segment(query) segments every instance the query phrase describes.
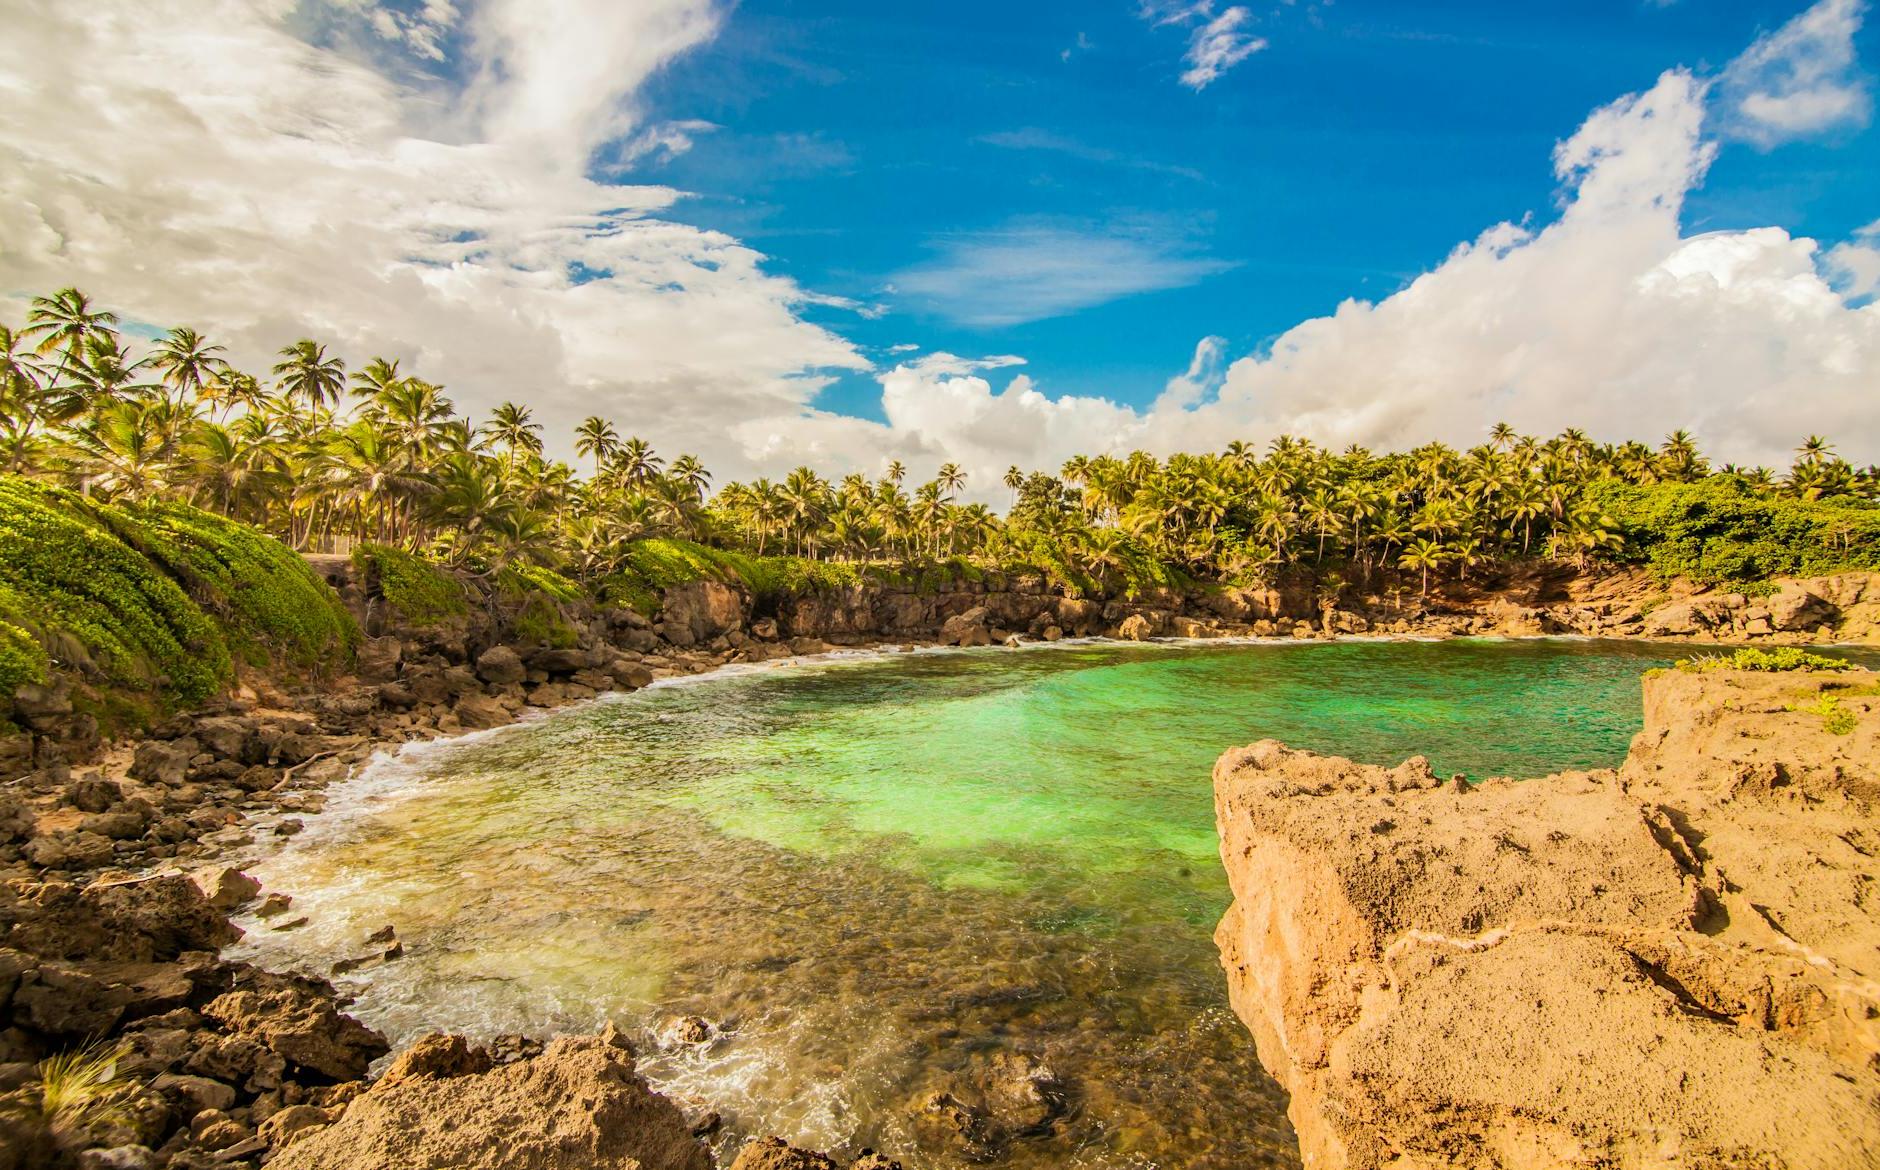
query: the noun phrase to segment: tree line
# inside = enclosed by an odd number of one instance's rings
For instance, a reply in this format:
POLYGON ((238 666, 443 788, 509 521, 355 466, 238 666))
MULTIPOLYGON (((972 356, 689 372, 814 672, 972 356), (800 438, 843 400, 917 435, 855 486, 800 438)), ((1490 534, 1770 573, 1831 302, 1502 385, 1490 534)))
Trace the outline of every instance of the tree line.
POLYGON ((1612 514, 1613 486, 1703 485, 1747 499, 1871 505, 1880 493, 1880 471, 1851 466, 1824 437, 1808 436, 1787 469, 1711 465, 1685 430, 1656 444, 1596 442, 1578 429, 1541 439, 1499 424, 1467 451, 1432 442, 1403 452, 1337 451, 1284 435, 1263 448, 1237 440, 1217 454, 1076 456, 1054 472, 1011 468, 1002 476, 1006 513, 960 499, 967 475, 953 462, 916 484, 897 460, 875 479, 856 473, 831 480, 812 468, 713 488, 713 475, 691 454, 668 459, 600 415, 585 419, 572 435, 579 466, 548 457, 529 407, 506 401, 479 422, 458 411, 442 387, 381 356, 353 368, 311 338, 285 345, 265 374, 240 371, 197 329, 174 327, 139 351, 113 314, 71 287, 33 300, 21 326, 0 326, 0 468, 110 499, 178 497, 269 531, 303 551, 367 541, 403 547, 450 563, 489 567, 527 560, 590 580, 614 570, 635 540, 665 535, 743 551, 854 563, 924 564, 959 558, 994 566, 1030 566, 1080 588, 1136 587, 1181 579, 1252 580, 1294 566, 1365 575, 1395 567, 1422 583, 1496 561, 1547 558, 1584 565, 1622 550, 1626 526, 1612 514))

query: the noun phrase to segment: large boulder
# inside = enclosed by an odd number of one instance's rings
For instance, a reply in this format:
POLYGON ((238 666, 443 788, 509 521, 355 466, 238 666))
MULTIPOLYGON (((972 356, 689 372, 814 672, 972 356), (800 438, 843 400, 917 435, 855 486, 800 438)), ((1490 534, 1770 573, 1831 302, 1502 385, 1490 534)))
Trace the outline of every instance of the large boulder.
POLYGON ((11 946, 51 958, 147 962, 172 960, 185 951, 215 951, 238 940, 242 934, 216 909, 193 881, 181 873, 96 882, 84 887, 52 882, 32 889, 27 896, 28 903, 8 938, 11 946))
POLYGON ((360 644, 355 661, 356 672, 363 681, 377 683, 389 682, 396 677, 398 667, 403 655, 403 643, 396 636, 366 637, 360 644))
POLYGON ((201 1013, 230 1033, 258 1041, 269 1050, 302 1069, 339 1081, 362 1078, 370 1064, 389 1050, 383 1036, 339 1011, 324 986, 280 977, 263 977, 252 987, 228 992, 209 1002, 201 1013))
POLYGON ((269 1164, 272 1170, 404 1170, 424 1166, 473 1170, 710 1170, 713 1161, 676 1104, 653 1092, 635 1071, 631 1051, 610 1031, 601 1037, 558 1037, 538 1056, 489 1069, 486 1062, 432 1043, 423 1057, 402 1065, 352 1102, 336 1123, 298 1134, 269 1164))
POLYGON ((1135 613, 1127 616, 1117 626, 1116 637, 1132 641, 1143 641, 1153 636, 1155 626, 1143 614, 1135 613))
POLYGON ((529 671, 523 664, 523 656, 519 655, 504 645, 494 645, 476 657, 476 674, 492 687, 508 687, 509 683, 521 683, 529 671))
POLYGON ((1840 615, 1833 604, 1802 586, 1792 582, 1785 585, 1765 601, 1764 606, 1769 613, 1771 623, 1777 630, 1787 632, 1811 631, 1824 624, 1830 624, 1840 615))
POLYGON ((985 606, 975 606, 947 619, 941 626, 939 638, 942 644, 966 647, 990 645, 992 640, 989 625, 990 613, 985 606))

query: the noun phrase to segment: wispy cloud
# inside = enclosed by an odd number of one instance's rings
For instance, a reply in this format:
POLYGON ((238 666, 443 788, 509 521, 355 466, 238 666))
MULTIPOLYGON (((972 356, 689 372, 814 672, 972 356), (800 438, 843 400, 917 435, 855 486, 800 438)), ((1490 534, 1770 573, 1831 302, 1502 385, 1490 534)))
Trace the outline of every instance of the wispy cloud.
POLYGON ((1076 56, 1094 49, 1093 43, 1085 32, 1079 31, 1072 44, 1061 51, 1060 56, 1063 62, 1068 63, 1076 56))
POLYGON ((1854 39, 1865 14, 1865 0, 1822 0, 1773 32, 1762 36, 1724 70, 1717 87, 1717 111, 1727 134, 1767 146, 1845 126, 1864 125, 1870 113, 1870 97, 1865 79, 1858 72, 1854 39))
POLYGON ((1254 34, 1249 27, 1255 17, 1246 6, 1234 5, 1216 13, 1214 0, 1143 0, 1139 12, 1142 17, 1158 26, 1175 25, 1190 28, 1189 43, 1184 59, 1188 67, 1181 76, 1180 83, 1197 91, 1204 89, 1233 67, 1268 47, 1268 40, 1254 34))
POLYGON ((936 242, 937 258, 898 273, 893 282, 897 293, 963 325, 1006 326, 1054 317, 1143 292, 1186 286, 1233 266, 1227 262, 1196 255, 1186 240, 1156 224, 1110 229, 1043 224, 1022 224, 995 231, 948 237, 936 242))
POLYGON ((1205 180, 1203 174, 1193 168, 1156 161, 1089 144, 1034 127, 1026 127, 982 135, 975 141, 1005 149, 1046 152, 1059 154, 1084 161, 1166 174, 1197 181, 1205 180))

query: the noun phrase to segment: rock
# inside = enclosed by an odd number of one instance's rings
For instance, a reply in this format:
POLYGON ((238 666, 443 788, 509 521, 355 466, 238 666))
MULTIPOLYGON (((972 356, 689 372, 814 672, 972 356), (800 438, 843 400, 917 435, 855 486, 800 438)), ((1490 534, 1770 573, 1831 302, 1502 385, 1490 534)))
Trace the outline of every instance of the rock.
POLYGON ((180 785, 184 782, 195 747, 193 742, 186 746, 155 740, 145 740, 138 745, 127 774, 133 778, 171 786, 180 785))
POLYGON ((295 983, 283 980, 263 989, 233 991, 218 997, 201 1009, 204 1016, 222 1025, 227 1031, 252 1038, 295 1065, 338 1081, 362 1078, 369 1064, 390 1049, 382 1036, 338 1011, 330 995, 320 995, 295 983))
POLYGON ((151 1087, 181 1103, 184 1115, 192 1117, 206 1110, 226 1111, 234 1106, 237 1098, 237 1089, 227 1084, 207 1077, 168 1073, 155 1077, 151 1087))
POLYGON ((673 1019, 659 1034, 662 1047, 695 1046, 709 1042, 714 1034, 710 1024, 700 1017, 689 1015, 673 1019))
POLYGON ((389 635, 378 637, 370 637, 363 639, 358 649, 355 662, 355 669, 360 679, 368 682, 381 683, 394 679, 403 656, 403 645, 399 638, 389 635))
POLYGON ((838 1170, 837 1163, 826 1155, 793 1147, 778 1137, 767 1136, 749 1143, 740 1152, 731 1165, 731 1170, 838 1170))
POLYGON ((748 601, 742 592, 723 582, 704 579, 664 590, 658 623, 675 645, 687 646, 708 641, 742 628, 748 609, 748 601))
POLYGON ((1786 632, 1811 630, 1838 617, 1839 613, 1835 606, 1797 583, 1790 582, 1784 585, 1764 603, 1774 629, 1786 632))
POLYGON ((632 1055, 595 1037, 561 1037, 550 1043, 541 1055, 479 1072, 442 1078, 412 1076, 377 1084, 351 1103, 337 1122, 297 1137, 269 1163, 271 1170, 404 1170, 416 1166, 448 1166, 458 1170, 710 1170, 712 1163, 708 1148, 693 1136, 679 1107, 651 1091, 634 1070, 632 1055))
POLYGON ((939 639, 943 645, 972 646, 990 646, 992 639, 988 623, 990 615, 985 606, 975 606, 946 620, 940 628, 939 639))
POLYGON ((140 1145, 127 1145, 103 1149, 87 1150, 79 1154, 77 1162, 78 1170, 155 1170, 159 1163, 156 1153, 148 1147, 140 1145))
POLYGON ((63 794, 63 803, 86 813, 103 813, 122 801, 125 795, 117 782, 103 779, 94 773, 73 781, 67 785, 63 794))
POLYGON ((1528 1167, 1702 1165, 1822 1170, 1880 1163, 1880 1002, 1872 980, 1880 923, 1862 895, 1880 880, 1871 827, 1880 809, 1880 706, 1859 698, 1855 730, 1836 736, 1793 707, 1796 692, 1832 681, 1856 693, 1875 676, 1662 672, 1645 681, 1645 725, 1621 771, 1441 786, 1423 761, 1388 770, 1261 743, 1225 754, 1214 772, 1221 846, 1235 900, 1216 931, 1233 1006, 1254 1036, 1261 1061, 1287 1090, 1305 1164, 1361 1170, 1398 1166, 1528 1167))
POLYGON ((258 1137, 270 1148, 279 1149, 297 1138, 306 1136, 315 1128, 329 1124, 332 1119, 326 1110, 310 1105, 300 1104, 287 1106, 261 1122, 258 1128, 258 1137))
POLYGON ((616 685, 622 689, 635 690, 643 688, 651 684, 653 680, 652 672, 639 663, 619 658, 610 666, 609 671, 616 685))
POLYGON ((490 729, 502 726, 514 721, 510 712, 499 700, 483 695, 466 695, 455 704, 454 711, 462 726, 467 729, 478 730, 490 729))
POLYGON ((1119 624, 1115 633, 1118 638, 1133 641, 1141 641, 1149 639, 1153 635, 1154 627, 1144 615, 1138 613, 1127 616, 1119 624))
POLYGON ((527 673, 527 668, 515 650, 505 645, 491 646, 476 658, 476 672, 484 681, 497 686, 504 686, 523 681, 527 673))
POLYGON ((203 893, 210 906, 225 913, 232 911, 252 900, 261 890, 261 882, 249 875, 232 867, 216 867, 192 873, 191 879, 203 893))
POLYGON ((269 893, 255 910, 257 916, 263 918, 272 918, 286 911, 292 905, 292 896, 282 893, 269 893))
POLYGON ((375 1084, 385 1087, 410 1079, 442 1079, 475 1075, 488 1071, 492 1064, 491 1056, 482 1048, 472 1048, 462 1036, 434 1033, 420 1037, 395 1057, 375 1084))
POLYGON ((540 648, 528 656, 528 667, 543 671, 550 675, 570 675, 589 667, 589 653, 585 649, 571 648, 540 648))

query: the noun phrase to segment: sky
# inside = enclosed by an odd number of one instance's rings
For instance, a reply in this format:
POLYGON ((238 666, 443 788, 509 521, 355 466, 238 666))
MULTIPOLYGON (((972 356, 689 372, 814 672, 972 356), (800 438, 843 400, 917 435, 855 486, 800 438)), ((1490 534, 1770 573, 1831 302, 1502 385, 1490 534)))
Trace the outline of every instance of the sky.
POLYGON ((1543 435, 1574 425, 1613 442, 1688 428, 1719 458, 1780 465, 1808 432, 1828 433, 1857 462, 1880 459, 1880 139, 1873 125, 1872 68, 1880 47, 1865 1, 1589 0, 1544 4, 1355 0, 870 3, 832 0, 0 0, 0 319, 17 323, 30 296, 74 283, 142 327, 200 327, 258 373, 281 344, 311 335, 350 361, 393 356, 477 414, 506 399, 531 405, 555 454, 571 455, 574 423, 597 412, 668 454, 699 453, 723 481, 813 464, 827 474, 961 462, 973 497, 999 501, 1005 466, 1052 469, 1073 453, 1204 450, 1291 432, 1333 445, 1475 444, 1497 420, 1543 435))

